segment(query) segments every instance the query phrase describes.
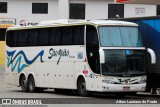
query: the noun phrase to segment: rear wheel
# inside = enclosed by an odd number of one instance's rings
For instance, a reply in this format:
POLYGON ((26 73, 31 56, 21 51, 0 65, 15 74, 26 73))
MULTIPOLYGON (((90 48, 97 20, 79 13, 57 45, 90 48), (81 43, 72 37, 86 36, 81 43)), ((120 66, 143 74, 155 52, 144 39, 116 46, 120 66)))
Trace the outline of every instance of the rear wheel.
POLYGON ((85 78, 81 78, 78 82, 78 86, 77 87, 79 95, 82 96, 86 97, 89 96, 90 92, 86 90, 86 83, 84 79, 85 78))
POLYGON ((35 82, 34 78, 33 77, 32 75, 30 78, 29 76, 28 85, 28 91, 32 93, 36 91, 35 82))
POLYGON ((24 76, 22 76, 20 80, 20 84, 22 91, 23 92, 27 92, 28 91, 28 87, 26 77, 24 76))

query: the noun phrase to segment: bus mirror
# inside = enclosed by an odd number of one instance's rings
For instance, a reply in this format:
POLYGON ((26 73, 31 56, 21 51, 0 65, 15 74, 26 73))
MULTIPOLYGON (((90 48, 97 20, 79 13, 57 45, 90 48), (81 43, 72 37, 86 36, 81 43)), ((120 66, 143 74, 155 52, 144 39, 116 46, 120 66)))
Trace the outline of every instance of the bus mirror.
POLYGON ((104 50, 100 48, 99 51, 100 58, 100 62, 101 64, 105 63, 105 59, 104 50))
POLYGON ((156 62, 156 57, 155 53, 152 49, 148 48, 147 47, 147 52, 150 53, 151 57, 151 64, 155 64, 156 62))

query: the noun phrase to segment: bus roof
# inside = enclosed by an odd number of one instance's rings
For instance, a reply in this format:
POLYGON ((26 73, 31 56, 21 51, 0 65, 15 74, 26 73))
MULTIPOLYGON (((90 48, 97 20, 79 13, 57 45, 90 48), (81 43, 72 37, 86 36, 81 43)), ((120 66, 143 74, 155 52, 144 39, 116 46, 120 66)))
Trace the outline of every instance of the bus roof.
POLYGON ((30 29, 39 28, 50 27, 54 27, 67 26, 82 25, 87 25, 102 26, 138 26, 137 24, 129 22, 124 21, 110 20, 74 20, 60 19, 62 20, 58 20, 44 21, 40 22, 38 25, 34 26, 20 26, 18 25, 8 28, 8 30, 12 30, 25 29, 30 29))

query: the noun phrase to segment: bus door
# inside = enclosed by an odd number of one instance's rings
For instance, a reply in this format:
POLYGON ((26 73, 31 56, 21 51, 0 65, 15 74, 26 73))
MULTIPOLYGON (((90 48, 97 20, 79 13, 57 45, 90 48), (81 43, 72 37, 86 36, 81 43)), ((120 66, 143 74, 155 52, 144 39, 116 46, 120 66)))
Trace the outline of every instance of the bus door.
POLYGON ((100 66, 99 51, 99 47, 98 36, 96 28, 93 26, 88 26, 90 25, 86 26, 86 48, 88 63, 91 71, 88 73, 90 73, 89 76, 89 81, 88 79, 89 85, 88 87, 89 89, 94 91, 95 89, 95 75, 100 75, 100 66))

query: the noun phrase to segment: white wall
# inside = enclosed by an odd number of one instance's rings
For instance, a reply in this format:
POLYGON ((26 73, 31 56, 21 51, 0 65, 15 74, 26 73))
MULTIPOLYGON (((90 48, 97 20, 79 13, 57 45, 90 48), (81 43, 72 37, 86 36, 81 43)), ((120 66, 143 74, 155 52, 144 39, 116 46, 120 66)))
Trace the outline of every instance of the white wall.
POLYGON ((17 24, 20 24, 21 19, 22 20, 26 20, 27 23, 36 23, 43 20, 50 20, 57 19, 58 17, 58 1, 56 0, 3 0, 4 2, 8 2, 8 12, 3 14, 0 14, 0 17, 3 18, 16 18, 17 24), (48 3, 48 14, 32 14, 32 3, 48 3))
POLYGON ((135 17, 150 16, 156 16, 156 5, 150 5, 136 4, 125 4, 124 7, 124 17, 135 17), (140 14, 136 13, 136 10, 138 10, 142 11, 142 13, 138 13, 140 14))
MULTIPOLYGON (((36 23, 45 20, 64 19, 64 18, 68 19, 69 17, 69 3, 84 3, 86 6, 85 11, 85 15, 86 19, 107 19, 108 17, 108 4, 113 4, 114 2, 114 0, 1 0, 1 2, 8 2, 8 13, 0 13, 0 18, 16 18, 17 22, 19 25, 21 20, 26 20, 27 23, 36 23), (33 2, 42 3, 48 3, 48 14, 32 14, 32 4, 33 2)), ((134 17, 151 16, 155 16, 156 14, 156 5, 149 5, 131 4, 125 4, 124 7, 124 17, 134 17), (145 12, 144 13, 138 14, 136 14, 136 9, 143 9, 141 10, 145 12)))

